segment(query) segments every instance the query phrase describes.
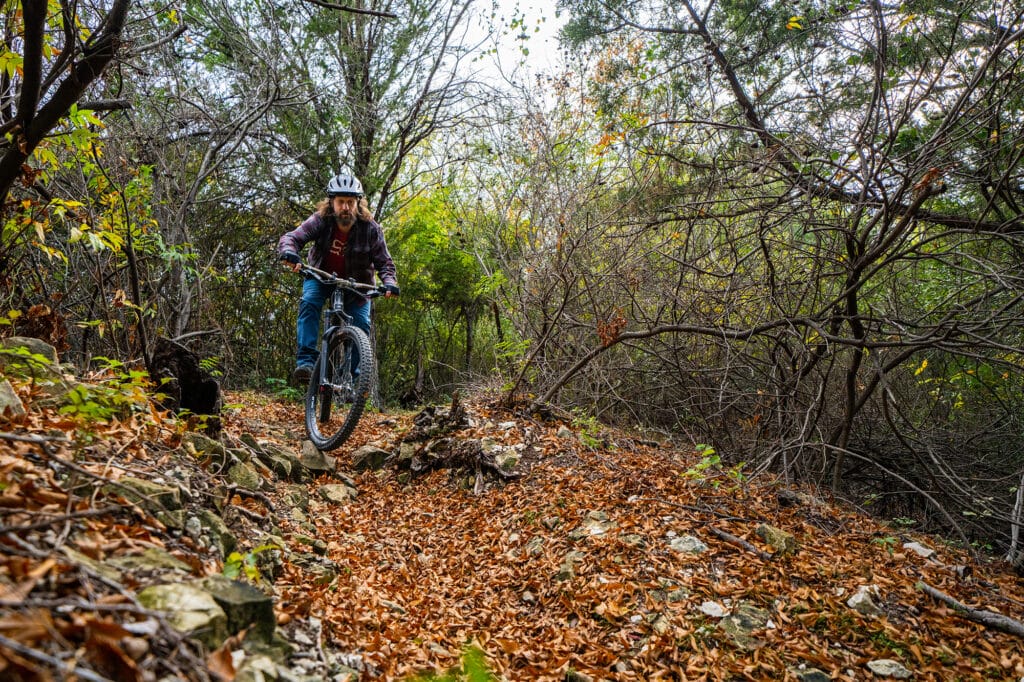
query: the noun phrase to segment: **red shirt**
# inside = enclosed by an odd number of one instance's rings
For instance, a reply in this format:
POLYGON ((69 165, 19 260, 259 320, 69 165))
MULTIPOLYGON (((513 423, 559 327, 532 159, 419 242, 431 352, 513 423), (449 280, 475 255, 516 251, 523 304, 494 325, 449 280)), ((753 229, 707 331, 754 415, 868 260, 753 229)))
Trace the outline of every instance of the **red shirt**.
POLYGON ((345 276, 345 249, 349 234, 336 225, 333 232, 328 251, 325 255, 324 261, 322 269, 338 276, 345 276))

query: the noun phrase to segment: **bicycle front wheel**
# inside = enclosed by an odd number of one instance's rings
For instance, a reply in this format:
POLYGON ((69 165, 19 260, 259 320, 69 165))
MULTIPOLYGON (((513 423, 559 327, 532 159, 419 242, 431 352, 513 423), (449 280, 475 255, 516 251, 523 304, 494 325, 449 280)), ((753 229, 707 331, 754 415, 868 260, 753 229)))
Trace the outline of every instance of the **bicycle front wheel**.
POLYGON ((308 439, 320 450, 334 450, 346 441, 354 430, 362 414, 369 395, 373 372, 373 355, 369 339, 363 331, 356 327, 346 327, 332 337, 326 350, 314 365, 305 400, 305 422, 308 439))

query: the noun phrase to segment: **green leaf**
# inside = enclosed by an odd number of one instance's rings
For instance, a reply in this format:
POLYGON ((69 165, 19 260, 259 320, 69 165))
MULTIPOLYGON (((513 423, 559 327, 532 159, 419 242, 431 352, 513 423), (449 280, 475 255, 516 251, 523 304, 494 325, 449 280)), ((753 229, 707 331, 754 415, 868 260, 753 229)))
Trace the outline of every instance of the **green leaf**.
POLYGON ((23 69, 24 60, 22 56, 8 50, 0 54, 0 70, 4 71, 9 78, 14 78, 17 72, 19 72, 23 69))

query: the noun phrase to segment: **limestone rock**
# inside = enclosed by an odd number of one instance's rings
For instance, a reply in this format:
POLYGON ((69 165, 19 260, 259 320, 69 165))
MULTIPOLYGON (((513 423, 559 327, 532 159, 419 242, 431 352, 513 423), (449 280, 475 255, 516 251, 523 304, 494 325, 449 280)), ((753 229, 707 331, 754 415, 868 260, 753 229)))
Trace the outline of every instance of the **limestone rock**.
POLYGON ((114 484, 107 484, 102 490, 107 494, 113 494, 122 496, 150 512, 165 511, 177 511, 182 509, 181 494, 180 488, 169 486, 131 477, 123 477, 114 484))
POLYGON ((495 465, 502 471, 510 474, 515 468, 519 462, 520 456, 515 448, 504 448, 494 454, 495 465))
POLYGON ((343 505, 355 499, 357 495, 357 490, 344 484, 327 484, 320 487, 318 492, 321 498, 330 503, 334 504, 343 505))
POLYGON ((284 569, 284 552, 285 542, 279 537, 272 534, 265 534, 256 544, 260 549, 256 553, 256 567, 261 577, 271 583, 281 575, 284 569))
POLYGON ((44 341, 23 336, 13 336, 6 339, 0 339, 0 351, 0 372, 9 377, 18 377, 31 380, 43 393, 36 402, 40 407, 62 407, 68 400, 67 396, 79 382, 72 375, 65 376, 63 369, 57 363, 57 352, 52 346, 44 341))
POLYGON ((785 531, 766 524, 762 524, 756 530, 757 535, 763 539, 775 552, 778 555, 783 556, 795 553, 798 548, 798 543, 793 535, 785 531))
POLYGON ((239 440, 251 449, 256 453, 264 453, 264 446, 258 442, 253 434, 248 432, 244 432, 239 436, 239 440))
POLYGON ((286 465, 289 472, 286 478, 296 482, 302 482, 306 477, 306 470, 303 465, 302 458, 291 449, 267 442, 262 445, 262 461, 280 476, 286 465))
POLYGON ((832 679, 827 673, 815 668, 790 668, 790 673, 800 682, 828 682, 832 679))
POLYGON ((524 554, 528 556, 538 556, 543 553, 543 550, 545 542, 544 538, 540 536, 535 536, 528 541, 524 548, 524 554))
POLYGON ((556 579, 560 581, 567 581, 576 577, 576 564, 586 556, 583 552, 575 551, 570 551, 563 559, 559 571, 556 575, 556 579))
POLYGON ((203 643, 210 650, 218 648, 228 636, 226 614, 210 594, 196 586, 184 584, 162 584, 145 588, 138 595, 139 602, 147 608, 167 613, 167 622, 176 630, 203 643))
POLYGON ((218 441, 204 434, 196 432, 187 432, 183 438, 183 448, 191 454, 201 459, 209 459, 217 466, 222 468, 231 464, 226 447, 218 441))
POLYGON ((96 574, 112 582, 120 583, 123 577, 121 571, 116 568, 110 563, 97 561, 67 546, 63 546, 60 550, 66 557, 76 564, 84 566, 91 570, 96 574))
POLYGON ((737 646, 746 650, 753 650, 762 644, 752 635, 756 631, 764 628, 769 624, 770 618, 767 612, 749 604, 740 604, 734 611, 719 622, 719 628, 729 635, 737 646))
POLYGON ((201 526, 212 535, 218 546, 221 552, 222 558, 228 557, 237 547, 237 540, 228 528, 222 518, 210 510, 205 509, 199 512, 199 519, 201 526))
POLYGON ((20 416, 26 413, 24 406, 19 397, 7 379, 3 379, 0 383, 0 417, 6 414, 10 416, 20 416))
POLYGON ((677 603, 685 600, 691 595, 685 588, 677 588, 666 592, 665 601, 669 603, 677 603))
POLYGON ((307 487, 303 485, 289 485, 284 487, 282 497, 283 502, 290 507, 306 511, 309 509, 309 496, 307 487))
POLYGON ((352 466, 355 471, 365 471, 370 470, 375 471, 383 468, 385 462, 390 455, 388 451, 382 449, 371 445, 366 445, 357 449, 352 455, 352 466))
POLYGON ((617 527, 616 523, 610 520, 607 514, 601 511, 592 511, 587 514, 582 524, 568 536, 572 539, 577 540, 588 537, 604 535, 617 527))
POLYGON ((333 459, 327 456, 314 446, 309 440, 303 442, 300 463, 313 477, 323 474, 333 474, 336 468, 336 465, 333 459))
POLYGON ((932 559, 937 556, 937 552, 933 549, 917 542, 909 542, 904 544, 903 543, 903 548, 913 552, 918 555, 926 559, 932 559))
POLYGON ((672 538, 669 545, 673 551, 681 553, 698 555, 708 551, 709 547, 698 538, 690 535, 672 538))
MULTIPOLYGON (((51 365, 57 365, 59 361, 55 347, 39 339, 29 337, 13 336, 4 339, 0 339, 0 348, 11 349, 23 348, 31 354, 42 356, 51 365)), ((4 360, 0 359, 0 366, 4 364, 4 360)), ((0 354, 0 358, 5 357, 0 354)))
POLYGON ((238 668, 234 678, 234 682, 277 682, 281 679, 277 665, 271 657, 261 654, 253 656, 246 656, 242 663, 238 668))
POLYGON ((185 514, 182 503, 182 490, 180 486, 171 486, 152 481, 130 477, 124 477, 115 482, 109 483, 103 486, 102 491, 108 495, 122 496, 135 504, 152 513, 154 517, 167 526, 176 529, 183 529, 185 524, 185 514))
POLYGON ((545 517, 541 520, 541 524, 547 529, 552 531, 556 529, 561 523, 561 518, 558 516, 549 516, 545 517))
POLYGON ((56 350, 53 346, 38 339, 27 337, 10 337, 5 339, 0 339, 0 349, 8 352, 0 352, 0 372, 10 377, 18 377, 31 380, 39 386, 46 397, 42 402, 59 405, 66 395, 77 382, 66 378, 58 362, 56 350))
POLYGON ((897 661, 890 659, 881 659, 870 661, 866 664, 871 672, 880 677, 899 679, 910 679, 913 673, 897 661))
POLYGON ((250 464, 258 468, 263 465, 261 461, 258 457, 254 459, 251 451, 247 448, 228 448, 227 450, 230 460, 234 462, 240 462, 250 464))
POLYGON ((419 447, 415 443, 407 442, 402 442, 399 447, 399 451, 397 461, 399 468, 407 469, 410 466, 419 447))
POLYGON ((291 555, 289 559, 291 563, 301 568, 309 577, 312 584, 319 586, 325 586, 333 582, 340 572, 337 564, 329 559, 310 553, 296 553, 291 555))
POLYGON ((322 556, 326 555, 328 551, 328 545, 324 540, 301 534, 295 534, 293 537, 297 542, 311 548, 315 554, 322 556))
POLYGON ((883 611, 877 604, 875 600, 879 598, 879 589, 877 585, 870 585, 868 586, 861 586, 858 590, 847 602, 848 606, 863 615, 870 617, 876 617, 882 615, 883 611))
POLYGON ((138 554, 109 558, 108 563, 120 569, 134 572, 139 571, 176 571, 186 573, 191 573, 191 567, 178 559, 162 548, 156 547, 146 548, 141 554, 138 554))
POLYGON ((711 601, 706 601, 701 604, 699 608, 702 613, 713 618, 724 618, 728 613, 724 606, 723 606, 717 602, 711 601))
POLYGON ((646 547, 646 540, 643 535, 635 534, 626 534, 620 536, 619 540, 625 545, 631 547, 646 547))
POLYGON ((292 480, 294 471, 300 470, 301 466, 298 462, 297 458, 288 457, 275 450, 271 450, 265 451, 261 450, 256 452, 256 458, 263 464, 272 471, 274 475, 283 480, 292 480))
POLYGON ((264 480, 256 470, 251 465, 240 462, 232 466, 228 471, 227 476, 228 480, 242 488, 253 491, 258 491, 262 485, 264 480))
POLYGON ((246 630, 246 640, 252 639, 270 644, 276 625, 272 598, 249 584, 229 579, 220 575, 211 575, 201 581, 200 586, 209 593, 225 614, 228 633, 233 634, 246 630))

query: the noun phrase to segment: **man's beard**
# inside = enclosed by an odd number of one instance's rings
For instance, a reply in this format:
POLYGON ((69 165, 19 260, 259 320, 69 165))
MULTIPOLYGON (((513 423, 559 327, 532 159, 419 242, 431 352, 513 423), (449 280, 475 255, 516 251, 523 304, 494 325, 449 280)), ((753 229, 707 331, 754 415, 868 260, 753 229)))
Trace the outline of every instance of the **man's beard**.
POLYGON ((336 219, 339 225, 346 227, 350 227, 354 224, 355 218, 354 214, 350 213, 340 213, 336 215, 336 219))

